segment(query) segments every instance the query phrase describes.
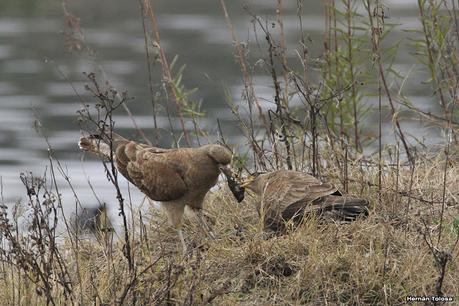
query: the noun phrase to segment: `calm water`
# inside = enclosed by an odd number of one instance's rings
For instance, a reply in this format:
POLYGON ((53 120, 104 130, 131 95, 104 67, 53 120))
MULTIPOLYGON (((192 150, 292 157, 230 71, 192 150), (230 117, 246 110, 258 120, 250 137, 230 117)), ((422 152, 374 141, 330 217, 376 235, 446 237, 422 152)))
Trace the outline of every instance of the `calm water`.
MULTIPOLYGON (((43 0, 0 0, 0 174, 3 185, 3 196, 8 203, 25 198, 25 189, 20 182, 19 173, 29 171, 42 175, 48 163, 45 140, 34 130, 34 122, 39 119, 51 144, 67 172, 83 206, 95 206, 97 201, 88 184, 88 179, 96 191, 99 199, 111 204, 116 203, 115 195, 99 161, 86 157, 83 163, 76 144, 81 134, 76 118, 81 101, 75 93, 70 82, 84 101, 93 101, 83 89, 85 82, 82 72, 96 71, 119 90, 127 89, 136 99, 129 104, 138 125, 151 137, 153 123, 148 84, 143 34, 138 2, 115 0, 88 0, 70 1, 73 12, 80 17, 87 42, 96 53, 93 57, 83 57, 65 53, 63 45, 63 18, 59 1, 43 0)), ((224 101, 227 89, 236 103, 241 104, 242 83, 240 71, 233 57, 232 43, 218 1, 198 0, 159 0, 155 1, 163 43, 170 61, 175 54, 179 54, 179 63, 187 65, 183 79, 188 88, 199 87, 196 99, 202 99, 207 116, 202 125, 216 135, 216 118, 223 122, 224 131, 232 143, 243 142, 224 101)), ((395 68, 402 72, 414 69, 413 77, 408 80, 405 92, 421 107, 430 110, 433 98, 417 89, 417 84, 428 78, 415 63, 402 44, 395 68)), ((315 1, 306 7, 304 19, 306 30, 312 37, 311 56, 316 58, 321 53, 324 24, 322 1, 315 1)), ((396 39, 402 39, 408 35, 400 29, 420 26, 416 18, 416 1, 395 1, 386 1, 391 11, 391 21, 401 23, 402 27, 393 34, 396 39)), ((232 18, 240 39, 253 39, 250 20, 239 1, 227 1, 232 18)), ((294 1, 286 1, 286 17, 285 25, 290 53, 293 58, 297 34, 294 1)), ((254 79, 261 101, 273 101, 273 92, 269 76, 256 74, 254 79)), ((258 0, 248 2, 253 12, 267 17, 272 16, 275 1, 258 0)), ((118 131, 127 136, 134 136, 131 120, 120 111, 115 118, 118 131)), ((438 135, 413 121, 405 120, 404 128, 418 137, 438 135)), ((74 208, 73 196, 64 180, 60 178, 61 191, 69 212, 74 208)), ((137 190, 131 189, 133 203, 139 203, 143 197, 137 190)), ((388 120, 384 141, 391 142, 393 138, 388 120)), ((167 128, 167 120, 159 117, 160 127, 167 128)), ((158 65, 153 68, 156 76, 161 73, 158 65)), ((273 107, 273 103, 265 102, 264 109, 273 107)))

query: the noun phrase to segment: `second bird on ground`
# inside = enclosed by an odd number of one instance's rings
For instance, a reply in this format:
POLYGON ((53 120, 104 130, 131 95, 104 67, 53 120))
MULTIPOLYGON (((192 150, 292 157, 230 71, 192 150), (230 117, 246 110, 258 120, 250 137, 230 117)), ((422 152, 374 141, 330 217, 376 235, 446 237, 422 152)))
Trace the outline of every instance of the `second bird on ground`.
POLYGON ((324 183, 311 175, 301 172, 289 170, 278 170, 272 172, 262 173, 249 176, 241 185, 241 186, 255 195, 257 209, 265 229, 269 229, 277 232, 285 229, 286 222, 290 220, 297 222, 301 221, 305 214, 314 214, 321 218, 343 221, 351 221, 362 215, 367 215, 369 202, 367 200, 341 194, 335 186, 329 183, 324 183))

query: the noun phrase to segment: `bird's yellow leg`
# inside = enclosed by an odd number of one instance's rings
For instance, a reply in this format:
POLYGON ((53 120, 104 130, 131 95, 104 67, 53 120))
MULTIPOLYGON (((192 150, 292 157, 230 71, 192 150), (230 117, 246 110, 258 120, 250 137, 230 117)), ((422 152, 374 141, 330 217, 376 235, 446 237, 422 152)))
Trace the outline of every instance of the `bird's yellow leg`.
POLYGON ((203 213, 201 209, 197 210, 193 210, 197 216, 198 221, 204 231, 207 235, 209 237, 212 239, 216 239, 216 235, 215 234, 207 223, 203 215, 203 213))
POLYGON ((177 231, 179 238, 180 238, 183 250, 183 254, 186 255, 188 252, 185 240, 183 234, 183 232, 181 228, 180 227, 177 231))
POLYGON ((169 221, 171 224, 176 230, 181 242, 184 254, 187 254, 187 248, 183 234, 182 229, 182 219, 184 212, 185 206, 183 203, 179 202, 168 202, 166 203, 161 203, 161 207, 165 210, 168 216, 169 221))

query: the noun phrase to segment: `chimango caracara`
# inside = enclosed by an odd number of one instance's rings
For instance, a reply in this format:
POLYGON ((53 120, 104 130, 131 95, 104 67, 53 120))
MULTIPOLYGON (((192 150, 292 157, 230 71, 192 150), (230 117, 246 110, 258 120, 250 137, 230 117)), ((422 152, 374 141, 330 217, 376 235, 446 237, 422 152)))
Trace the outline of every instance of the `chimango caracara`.
POLYGON ((292 220, 297 222, 301 220, 304 214, 315 214, 320 218, 344 221, 350 221, 354 220, 361 215, 367 215, 369 202, 364 199, 343 195, 331 183, 324 183, 312 176, 302 172, 287 170, 276 171, 252 175, 247 178, 240 186, 250 191, 255 195, 257 208, 265 228, 277 231, 283 230, 286 221, 292 220))
POLYGON ((219 145, 210 144, 195 148, 166 149, 154 147, 126 139, 116 133, 93 135, 86 137, 82 137, 79 142, 79 146, 82 150, 90 152, 106 158, 112 156, 118 171, 129 181, 137 187, 152 200, 161 202, 161 206, 167 213, 170 222, 178 232, 185 253, 186 247, 181 228, 182 224, 182 218, 186 205, 195 212, 201 225, 207 234, 211 233, 202 216, 203 201, 206 194, 216 183, 221 169, 226 170, 231 161, 232 155, 229 150, 219 145))

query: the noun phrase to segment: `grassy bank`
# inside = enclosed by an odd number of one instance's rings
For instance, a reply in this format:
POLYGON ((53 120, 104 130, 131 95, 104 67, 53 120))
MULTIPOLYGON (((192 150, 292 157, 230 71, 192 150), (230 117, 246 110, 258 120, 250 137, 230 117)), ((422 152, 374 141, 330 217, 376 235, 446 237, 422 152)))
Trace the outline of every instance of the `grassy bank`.
MULTIPOLYGON (((3 238, 0 271, 0 299, 3 305, 20 304, 65 304, 72 303, 101 305, 204 304, 209 303, 230 305, 239 304, 336 304, 405 305, 407 296, 427 296, 440 294, 456 298, 459 291, 458 227, 457 187, 459 183, 459 172, 457 155, 445 166, 442 154, 419 157, 414 172, 407 167, 387 168, 383 176, 386 187, 379 193, 377 187, 371 187, 378 179, 378 171, 350 164, 349 193, 369 199, 372 205, 370 217, 348 224, 320 224, 313 218, 305 220, 299 228, 285 235, 274 237, 262 232, 252 198, 248 197, 238 205, 223 182, 221 189, 209 194, 206 200, 206 212, 219 239, 211 240, 206 237, 194 220, 187 220, 185 227, 187 242, 194 248, 189 258, 182 255, 176 233, 167 225, 166 217, 153 208, 145 216, 135 211, 129 223, 132 263, 130 269, 126 254, 126 246, 122 239, 110 239, 111 233, 102 227, 96 234, 78 235, 65 233, 59 238, 55 238, 52 220, 35 224, 31 216, 46 207, 53 211, 54 205, 44 201, 29 203, 28 210, 30 223, 25 234, 14 233, 14 222, 10 222, 11 240, 3 238), (443 195, 442 179, 446 172, 449 183, 443 195)), ((339 182, 340 171, 330 167, 323 177, 339 182)), ((44 191, 36 185, 35 191, 41 196, 44 191)), ((5 231, 7 225, 3 222, 1 228, 5 231)))

